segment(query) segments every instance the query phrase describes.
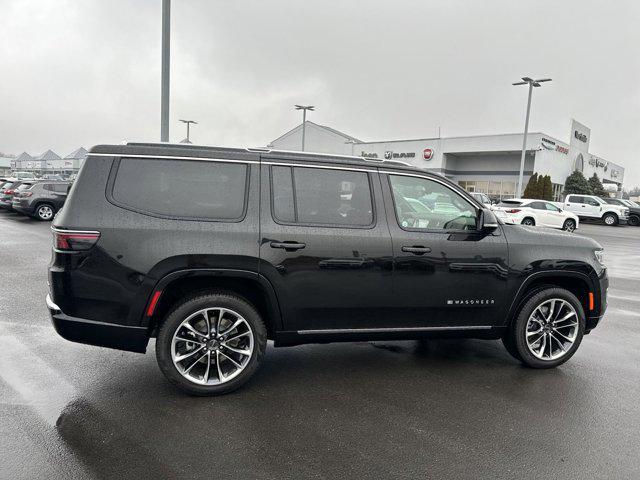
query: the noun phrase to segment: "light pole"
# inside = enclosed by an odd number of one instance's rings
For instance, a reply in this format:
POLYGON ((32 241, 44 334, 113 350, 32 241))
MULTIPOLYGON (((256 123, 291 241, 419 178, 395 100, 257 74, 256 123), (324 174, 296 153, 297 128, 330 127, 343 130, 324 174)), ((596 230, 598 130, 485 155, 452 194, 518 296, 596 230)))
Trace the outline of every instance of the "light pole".
POLYGON ((186 139, 181 143, 191 143, 190 140, 190 124, 197 124, 197 122, 192 120, 186 120, 180 119, 179 121, 186 124, 187 128, 187 134, 186 139))
POLYGON ((526 147, 528 131, 528 128, 533 87, 540 87, 541 83, 551 81, 551 79, 549 78, 534 80, 529 77, 522 77, 522 81, 513 83, 511 85, 524 85, 528 83, 529 87, 524 132, 523 143, 520 166, 516 197, 520 198, 522 194, 522 188, 526 151, 526 147))
POLYGON ((314 106, 295 105, 295 109, 298 110, 302 110, 303 112, 302 134, 302 151, 305 151, 305 144, 306 122, 306 114, 307 110, 312 111, 314 111, 314 106))
POLYGON ((162 41, 161 64, 161 142, 169 142, 169 105, 170 83, 170 12, 171 0, 162 0, 162 41))

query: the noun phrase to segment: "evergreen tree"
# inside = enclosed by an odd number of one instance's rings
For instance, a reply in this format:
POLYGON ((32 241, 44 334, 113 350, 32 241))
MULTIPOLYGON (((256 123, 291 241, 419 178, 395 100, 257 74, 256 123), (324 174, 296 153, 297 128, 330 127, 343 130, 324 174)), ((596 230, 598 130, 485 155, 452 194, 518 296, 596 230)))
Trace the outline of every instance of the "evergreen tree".
POLYGON ((596 173, 594 172, 593 176, 588 180, 589 185, 594 195, 601 197, 608 197, 608 195, 596 173))
POLYGON ((545 175, 547 176, 542 177, 540 182, 541 184, 541 193, 539 198, 543 200, 551 201, 553 198, 553 186, 551 180, 550 175, 545 175))
POLYGON ((591 195, 593 192, 588 182, 584 176, 580 171, 576 170, 570 175, 569 175, 565 181, 564 195, 573 194, 584 194, 591 195))
POLYGON ((530 178, 526 186, 523 194, 523 198, 534 199, 538 198, 539 190, 539 185, 538 174, 534 172, 534 173, 530 178))

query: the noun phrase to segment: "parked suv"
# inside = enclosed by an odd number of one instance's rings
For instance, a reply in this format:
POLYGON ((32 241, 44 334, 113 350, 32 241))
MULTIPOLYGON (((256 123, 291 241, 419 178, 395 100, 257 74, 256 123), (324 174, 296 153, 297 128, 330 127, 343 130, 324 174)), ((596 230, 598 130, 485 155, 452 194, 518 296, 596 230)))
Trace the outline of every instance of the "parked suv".
POLYGON ((629 207, 614 205, 609 204, 599 197, 591 195, 584 195, 570 194, 565 198, 564 209, 578 215, 580 219, 602 220, 607 225, 613 226, 627 223, 629 212, 629 207))
POLYGON ((443 336, 501 339, 510 354, 529 367, 550 369, 568 360, 605 313, 608 280, 601 246, 590 238, 502 223, 465 191, 441 176, 406 166, 351 157, 273 151, 213 148, 181 145, 131 144, 93 146, 63 208, 53 221, 54 250, 49 272, 50 288, 47 303, 55 329, 67 340, 143 353, 151 336, 156 338, 156 355, 161 370, 172 383, 193 394, 208 395, 229 392, 249 380, 263 360, 267 340, 273 340, 276 347, 321 342, 408 339, 443 336), (441 208, 431 209, 420 200, 436 197, 441 208))
POLYGON ((0 193, 0 207, 10 211, 14 210, 13 209, 13 198, 16 193, 30 187, 37 182, 35 180, 22 181, 16 181, 9 184, 4 184, 0 193))
POLYGON ((14 195, 12 201, 12 208, 17 211, 36 218, 43 221, 51 221, 56 213, 64 204, 67 197, 67 193, 71 185, 71 182, 38 182, 23 190, 17 191, 14 195))

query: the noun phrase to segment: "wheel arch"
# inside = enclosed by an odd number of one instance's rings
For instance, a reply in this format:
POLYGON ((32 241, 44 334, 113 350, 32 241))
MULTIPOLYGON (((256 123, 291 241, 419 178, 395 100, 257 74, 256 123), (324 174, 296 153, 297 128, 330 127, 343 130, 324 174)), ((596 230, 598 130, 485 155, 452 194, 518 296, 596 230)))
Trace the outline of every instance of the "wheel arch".
POLYGON ((239 270, 215 269, 195 269, 173 272, 167 275, 157 282, 148 300, 143 315, 142 326, 147 327, 150 336, 156 336, 158 328, 166 316, 177 303, 186 296, 209 290, 222 290, 239 295, 254 305, 262 317, 267 328, 268 337, 272 339, 275 332, 282 329, 282 318, 277 297, 271 284, 266 278, 255 272, 239 270), (151 304, 156 303, 151 316, 148 315, 151 304), (158 297, 154 302, 154 296, 158 297))
POLYGON ((575 295, 582 305, 586 318, 589 317, 590 308, 589 293, 593 293, 599 303, 599 289, 596 288, 589 276, 584 273, 575 271, 567 271, 563 272, 553 271, 547 272, 537 272, 530 275, 525 279, 519 288, 510 306, 505 326, 510 326, 522 305, 533 295, 543 289, 549 287, 558 287, 566 289, 575 295))

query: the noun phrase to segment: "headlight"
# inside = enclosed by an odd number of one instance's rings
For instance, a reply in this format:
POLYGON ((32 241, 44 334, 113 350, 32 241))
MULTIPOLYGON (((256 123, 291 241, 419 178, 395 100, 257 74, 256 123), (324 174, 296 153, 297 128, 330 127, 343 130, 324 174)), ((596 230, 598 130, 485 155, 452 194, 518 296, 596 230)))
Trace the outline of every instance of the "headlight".
POLYGON ((596 259, 602 266, 605 266, 604 259, 604 250, 602 249, 598 250, 596 250, 594 251, 596 259))

